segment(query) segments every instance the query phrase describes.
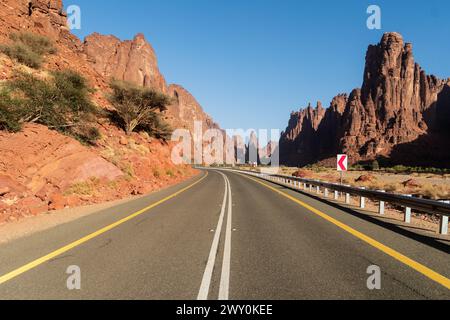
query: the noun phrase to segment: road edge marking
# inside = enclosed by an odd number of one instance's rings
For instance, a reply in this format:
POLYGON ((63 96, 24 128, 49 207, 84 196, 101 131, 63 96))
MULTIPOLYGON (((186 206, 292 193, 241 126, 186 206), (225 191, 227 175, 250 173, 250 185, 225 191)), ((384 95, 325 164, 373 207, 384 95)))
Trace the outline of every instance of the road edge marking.
POLYGON ((300 205, 306 209, 319 216, 343 230, 395 259, 415 270, 423 275, 450 290, 450 279, 414 260, 387 246, 376 240, 349 226, 313 207, 294 197, 258 180, 239 173, 235 173, 246 178, 254 181, 300 205))
POLYGON ((219 218, 215 232, 208 259, 203 276, 201 284, 197 298, 197 300, 207 300, 208 296, 213 272, 215 264, 215 260, 217 255, 223 223, 227 201, 228 189, 228 182, 225 177, 223 173, 219 172, 223 177, 225 188, 224 196, 220 213, 219 218))
POLYGON ((230 275, 231 257, 231 248, 232 226, 232 199, 231 184, 227 176, 225 175, 228 185, 228 211, 226 231, 224 248, 224 252, 222 264, 222 269, 219 289, 219 293, 218 300, 228 300, 229 298, 230 275))
POLYGON ((135 218, 167 201, 172 199, 184 192, 190 189, 201 182, 208 176, 208 172, 206 170, 206 174, 200 179, 188 186, 156 202, 128 216, 113 223, 77 240, 50 253, 44 256, 26 264, 10 272, 0 276, 0 285, 15 278, 24 273, 66 252, 87 242, 92 239, 97 237, 135 218))

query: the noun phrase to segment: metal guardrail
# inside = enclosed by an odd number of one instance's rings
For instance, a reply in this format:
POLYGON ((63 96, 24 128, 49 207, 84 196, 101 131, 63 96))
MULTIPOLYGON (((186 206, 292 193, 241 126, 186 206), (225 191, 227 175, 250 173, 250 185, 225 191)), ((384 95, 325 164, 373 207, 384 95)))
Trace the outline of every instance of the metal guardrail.
POLYGON ((253 176, 285 186, 299 190, 307 190, 312 191, 313 186, 317 193, 321 193, 321 187, 326 198, 329 196, 329 191, 334 191, 334 199, 339 200, 339 193, 345 194, 345 202, 349 204, 351 195, 360 197, 360 207, 365 209, 365 198, 375 200, 379 202, 379 214, 384 215, 385 203, 388 203, 404 207, 404 222, 411 223, 411 211, 414 210, 424 213, 440 216, 440 233, 445 235, 448 234, 448 227, 450 212, 450 203, 424 199, 405 195, 394 194, 381 191, 377 191, 337 184, 324 182, 316 180, 307 179, 284 175, 272 175, 250 171, 231 169, 234 171, 253 176))

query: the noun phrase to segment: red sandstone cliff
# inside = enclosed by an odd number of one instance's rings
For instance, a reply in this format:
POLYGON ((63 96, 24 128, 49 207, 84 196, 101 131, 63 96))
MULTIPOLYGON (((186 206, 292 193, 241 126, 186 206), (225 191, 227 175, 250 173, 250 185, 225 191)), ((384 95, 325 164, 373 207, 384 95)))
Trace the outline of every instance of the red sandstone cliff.
POLYGON ((212 128, 219 128, 212 118, 206 114, 201 106, 193 96, 185 89, 181 85, 172 84, 168 86, 164 77, 160 72, 154 50, 142 34, 138 34, 133 40, 125 41, 121 41, 117 38, 113 36, 106 36, 95 33, 85 38, 83 46, 89 62, 92 66, 100 75, 106 79, 115 79, 122 80, 158 90, 168 95, 172 98, 173 102, 168 108, 165 118, 171 125, 175 129, 181 128, 188 129, 193 133, 194 127, 194 121, 201 121, 204 130, 212 128))
POLYGON ((134 39, 130 41, 121 41, 113 35, 106 36, 95 33, 87 36, 84 42, 84 49, 89 61, 97 72, 107 79, 110 78, 131 82, 145 87, 149 87, 165 93, 167 92, 167 86, 165 80, 158 67, 156 55, 153 48, 146 40, 143 34, 136 35, 134 39))
MULTIPOLYGON (((109 123, 108 119, 98 119, 98 128, 102 136, 94 146, 89 147, 40 125, 33 124, 27 125, 18 134, 0 132, 0 223, 53 209, 105 201, 148 192, 184 179, 194 174, 194 170, 186 166, 175 166, 170 159, 172 145, 163 143, 144 134, 133 133, 131 137, 126 136, 122 130, 109 123)), ((97 89, 92 98, 99 107, 110 108, 104 94, 108 89, 110 78, 116 78, 159 90, 175 98, 165 116, 172 128, 185 127, 192 129, 194 120, 202 121, 205 128, 217 126, 190 94, 179 86, 168 86, 158 68, 155 51, 140 33, 132 41, 121 41, 112 36, 90 35, 83 44, 66 26, 66 18, 61 0, 0 0, 0 43, 7 43, 12 32, 27 31, 51 37, 57 48, 57 54, 48 56, 41 71, 29 70, 41 76, 50 70, 72 69, 77 71, 87 78, 93 88, 97 89)), ((0 53, 0 82, 10 78, 19 64, 0 53)))

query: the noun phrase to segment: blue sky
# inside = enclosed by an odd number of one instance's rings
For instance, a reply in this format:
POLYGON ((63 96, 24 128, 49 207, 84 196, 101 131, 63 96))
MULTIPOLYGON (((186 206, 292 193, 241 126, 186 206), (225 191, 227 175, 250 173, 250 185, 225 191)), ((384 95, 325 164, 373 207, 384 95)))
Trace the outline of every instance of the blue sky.
POLYGON ((416 61, 428 72, 444 78, 450 77, 450 0, 409 1, 374 1, 356 0, 334 1, 268 0, 112 0, 65 0, 65 5, 75 4, 80 6, 82 11, 82 29, 73 33, 81 38, 93 32, 113 34, 122 39, 131 39, 137 32, 143 32, 157 52, 160 68, 168 83, 181 84, 193 94, 204 108, 224 128, 285 129, 291 112, 319 100, 327 107, 332 97, 341 92, 350 92, 353 88, 361 86, 363 73, 365 52, 368 45, 378 43, 384 32, 395 31, 402 33, 406 42, 413 42, 416 61), (372 4, 380 5, 382 12, 382 30, 370 30, 366 27, 367 7, 372 4))

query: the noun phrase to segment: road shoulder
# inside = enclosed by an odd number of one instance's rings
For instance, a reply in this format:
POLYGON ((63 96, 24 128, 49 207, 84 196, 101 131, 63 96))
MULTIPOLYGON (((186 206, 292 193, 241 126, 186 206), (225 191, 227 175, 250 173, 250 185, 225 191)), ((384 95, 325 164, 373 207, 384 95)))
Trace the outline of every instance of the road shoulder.
POLYGON ((64 210, 51 211, 45 214, 40 215, 1 225, 0 226, 0 245, 8 243, 58 226, 64 224, 72 222, 84 217, 95 214, 119 205, 123 205, 152 195, 157 195, 157 194, 184 184, 190 181, 194 181, 203 177, 204 173, 201 172, 196 175, 182 182, 172 185, 142 196, 132 196, 128 198, 111 201, 98 204, 62 209, 64 210))

